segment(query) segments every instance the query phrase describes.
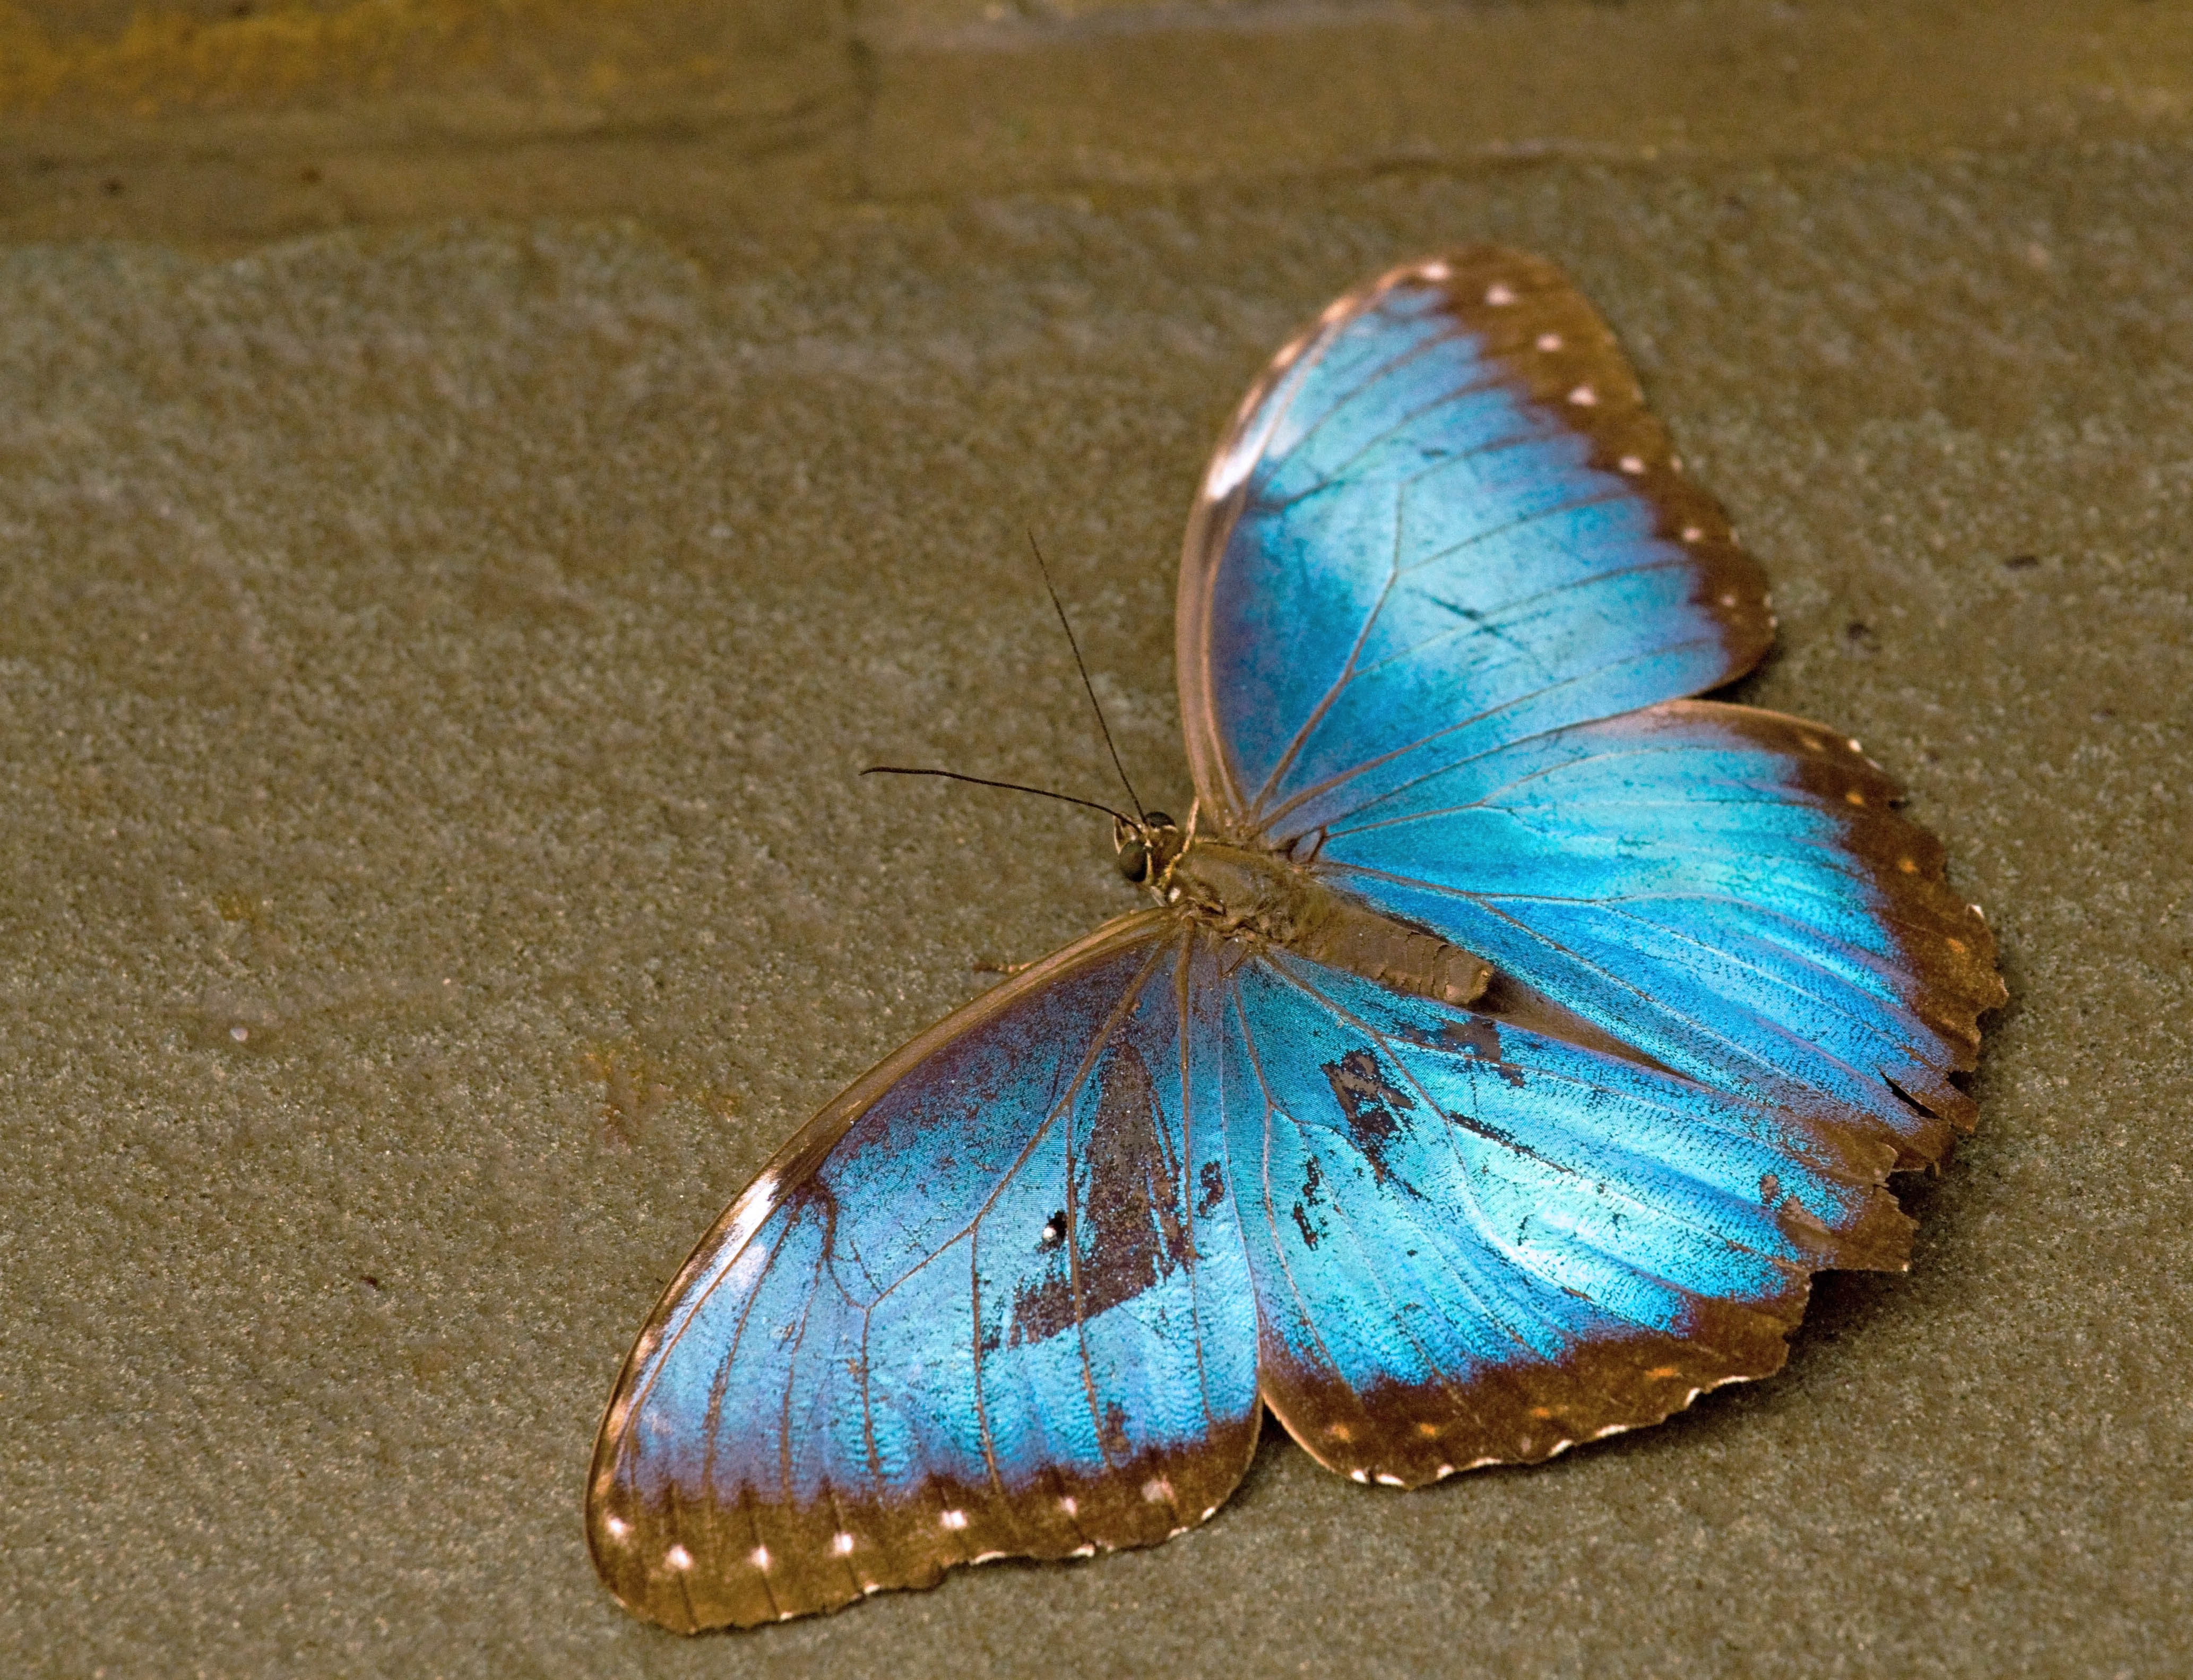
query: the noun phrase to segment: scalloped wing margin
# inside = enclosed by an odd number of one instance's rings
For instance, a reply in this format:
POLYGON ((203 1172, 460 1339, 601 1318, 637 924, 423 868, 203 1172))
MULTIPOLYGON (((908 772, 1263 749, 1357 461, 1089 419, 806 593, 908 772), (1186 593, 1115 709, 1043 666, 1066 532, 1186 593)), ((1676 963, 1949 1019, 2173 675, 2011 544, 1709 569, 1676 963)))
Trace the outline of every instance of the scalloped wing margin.
POLYGON ((1121 919, 971 1004, 888 1060, 815 1118, 726 1213, 671 1285, 634 1349, 604 1418, 590 1480, 587 1534, 599 1571, 636 1612, 680 1631, 758 1623, 830 1608, 883 1588, 927 1585, 953 1565, 1008 1556, 1062 1557, 1159 1541, 1211 1514, 1243 1474, 1258 1437, 1253 1309, 1216 1124, 1215 1059, 1198 1065, 1191 1010, 1218 995, 1211 955, 1156 911, 1121 919))

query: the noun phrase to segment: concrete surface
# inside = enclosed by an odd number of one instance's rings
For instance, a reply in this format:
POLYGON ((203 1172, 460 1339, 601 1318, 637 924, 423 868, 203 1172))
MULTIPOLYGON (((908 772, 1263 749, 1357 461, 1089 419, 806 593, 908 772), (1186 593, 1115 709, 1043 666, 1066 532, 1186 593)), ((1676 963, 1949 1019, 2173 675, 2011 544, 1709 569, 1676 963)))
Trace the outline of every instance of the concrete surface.
POLYGON ((26 1675, 2159 1675, 2193 1671, 2192 834, 2185 788, 2193 687, 2193 18, 2172 5, 1532 4, 1450 8, 741 10, 366 3, 272 11, 1 10, 0 477, 0 1671, 26 1675), (1221 1518, 1171 1545, 1073 1568, 999 1566, 790 1627, 687 1642, 633 1621, 597 1585, 580 1534, 581 1481, 599 1406, 640 1319, 693 1239, 804 1113, 914 1029, 1121 903, 1103 833, 1070 811, 854 775, 881 756, 1102 789, 1103 765, 1020 535, 1043 536, 1140 778, 1180 794, 1170 603, 1180 523, 1208 440, 1271 347, 1346 283, 1439 244, 1492 238, 1562 261, 1623 333, 1663 414, 1776 579, 1782 651, 1738 697, 1837 723, 1899 777, 2001 933, 2013 997, 1983 1055, 1983 1127, 1941 1178, 1906 1187, 1925 1224, 1910 1276, 1825 1279, 1785 1374, 1552 1465, 1400 1495, 1331 1478, 1275 1435, 1221 1518))

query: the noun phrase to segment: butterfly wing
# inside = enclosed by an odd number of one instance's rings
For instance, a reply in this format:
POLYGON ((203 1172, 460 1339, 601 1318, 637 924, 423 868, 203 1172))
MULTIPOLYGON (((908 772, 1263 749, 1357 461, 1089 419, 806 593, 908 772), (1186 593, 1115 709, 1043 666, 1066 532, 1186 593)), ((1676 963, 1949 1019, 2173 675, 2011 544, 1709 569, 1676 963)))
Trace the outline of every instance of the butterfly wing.
POLYGON ((1541 1459, 1572 1443, 1661 1419, 1708 1387, 1778 1368, 1815 1267, 1902 1265, 1910 1227, 1881 1186, 1894 1151, 1859 1128, 1712 1092, 1674 1075, 1389 989, 1280 951, 1241 965, 1228 983, 1222 1030, 1225 1126, 1259 1303, 1261 1382, 1267 1403, 1315 1457, 1359 1478, 1411 1486, 1484 1463, 1541 1459))
POLYGON ((1904 1167, 1938 1162, 1976 1112, 1955 1077, 1976 1062, 1978 1014, 2003 1000, 1987 924, 1946 885, 1939 842, 1892 809, 1899 790, 1852 743, 1817 725, 1748 708, 1681 700, 1532 738, 1464 760, 1331 819, 1311 869, 1331 885, 1438 932, 1646 1055, 1704 1087, 1866 1129, 1894 1145, 1904 1167))
POLYGON ((1189 1018, 1216 1005, 1211 961, 1163 912, 1124 917, 975 1001, 882 1064, 816 1117, 732 1205, 668 1287, 618 1380, 597 1445, 588 1501, 589 1540, 601 1574, 627 1606, 677 1629, 750 1624, 829 1608, 882 1587, 929 1585, 951 1565, 1005 1555, 1055 1557, 1154 1542, 1207 1516, 1239 1481, 1257 1438, 1254 1314, 1216 1115, 1215 1026, 1189 1018))
POLYGON ((1715 502, 1685 475, 1618 345, 1591 307, 1549 263, 1509 251, 1476 249, 1396 270, 1340 300, 1279 356, 1242 404, 1205 473, 1188 530, 1177 610, 1179 681, 1191 765, 1207 812, 1238 834, 1313 831, 1323 814, 1463 754, 1714 686, 1749 669, 1772 641, 1763 581, 1715 502))

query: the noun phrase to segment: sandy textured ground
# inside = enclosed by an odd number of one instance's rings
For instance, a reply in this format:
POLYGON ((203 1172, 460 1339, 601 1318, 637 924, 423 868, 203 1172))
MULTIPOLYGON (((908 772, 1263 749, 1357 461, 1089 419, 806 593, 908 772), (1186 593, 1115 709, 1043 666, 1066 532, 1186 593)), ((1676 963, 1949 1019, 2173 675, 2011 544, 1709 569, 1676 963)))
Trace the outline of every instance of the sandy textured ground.
POLYGON ((609 48, 554 9, 324 8, 129 33, 127 8, 1 11, 0 506, 0 1671, 26 1675, 1383 1674, 2167 1676, 2193 1671, 2193 896, 2187 777, 2193 710, 2193 30, 2173 8, 1546 3, 1423 12, 741 12, 713 36, 679 7, 622 9, 609 48), (1782 650, 1737 697, 1837 723, 1901 778, 2001 934, 2013 1001, 1989 1035, 1980 1133, 1907 1200, 1925 1218, 1910 1276, 1827 1279, 1784 1375, 1550 1465, 1396 1495, 1331 1478, 1275 1435, 1221 1518, 1167 1547, 1073 1568, 996 1567, 790 1628, 685 1642, 631 1620, 596 1584, 579 1530, 580 1483, 598 1412, 633 1330, 690 1241, 809 1109, 984 981, 972 963, 1034 956, 1122 903, 1103 834, 1069 811, 853 776, 879 755, 1102 788, 1102 761, 1021 544, 1032 525, 1054 558, 1124 748, 1145 783, 1181 794, 1170 607, 1179 525, 1208 439, 1273 346, 1344 284, 1434 245, 1489 238, 1558 257, 1618 324, 1677 436, 1775 577, 1782 650))

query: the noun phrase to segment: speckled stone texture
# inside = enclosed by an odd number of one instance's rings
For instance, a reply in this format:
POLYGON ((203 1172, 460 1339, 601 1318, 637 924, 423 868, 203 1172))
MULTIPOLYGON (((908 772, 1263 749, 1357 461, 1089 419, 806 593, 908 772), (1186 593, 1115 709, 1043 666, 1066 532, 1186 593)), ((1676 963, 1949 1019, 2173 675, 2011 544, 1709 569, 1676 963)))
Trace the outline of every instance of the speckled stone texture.
POLYGON ((1550 155, 1262 174, 1182 159, 1177 181, 812 191, 747 219, 694 202, 664 217, 365 215, 310 237, 108 238, 63 204, 0 258, 0 1670, 14 1675, 1268 1675, 2169 1676, 2193 1671, 2193 839, 2186 785, 2193 712, 2193 130, 2154 129, 1795 154, 1550 155), (881 757, 1102 791, 1106 768, 1022 535, 1041 536, 1144 792, 1185 802, 1170 650, 1178 530, 1209 439, 1280 339, 1348 283, 1433 246, 1489 238, 1563 262, 1623 335, 1658 407, 1775 580, 1781 649, 1734 697, 1835 723, 1900 778, 2000 933, 2013 1003, 1993 1020, 1977 1082, 1984 1124, 1941 1177, 1903 1186, 1923 1223, 1910 1275, 1825 1278, 1784 1374, 1549 1465, 1396 1494, 1331 1477, 1273 1431, 1243 1489, 1209 1527, 1156 1550, 1068 1567, 997 1565, 787 1628, 686 1641, 630 1619, 597 1584, 581 1537, 581 1485, 598 1412, 637 1326, 692 1241, 804 1114, 915 1029, 1129 901, 1085 812, 855 774, 881 757))

